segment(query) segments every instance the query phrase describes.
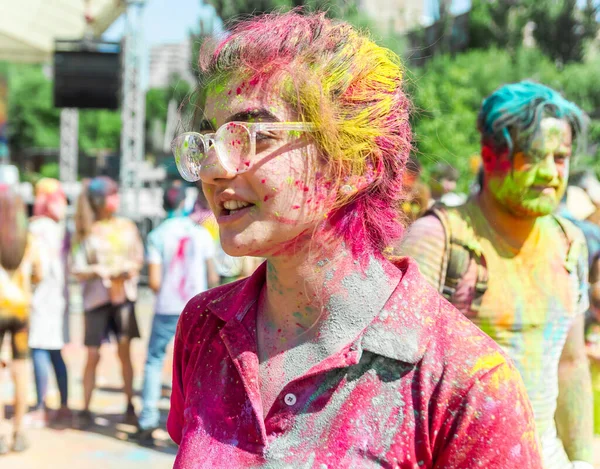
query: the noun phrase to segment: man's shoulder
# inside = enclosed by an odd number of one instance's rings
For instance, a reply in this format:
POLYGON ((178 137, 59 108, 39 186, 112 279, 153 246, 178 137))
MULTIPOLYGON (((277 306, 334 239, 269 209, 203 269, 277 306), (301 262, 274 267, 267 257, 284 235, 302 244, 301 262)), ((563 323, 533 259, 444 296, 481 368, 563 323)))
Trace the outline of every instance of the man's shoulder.
POLYGON ((586 243, 586 239, 582 229, 575 222, 568 219, 560 215, 555 214, 550 216, 555 220, 563 234, 567 239, 571 243, 586 243))

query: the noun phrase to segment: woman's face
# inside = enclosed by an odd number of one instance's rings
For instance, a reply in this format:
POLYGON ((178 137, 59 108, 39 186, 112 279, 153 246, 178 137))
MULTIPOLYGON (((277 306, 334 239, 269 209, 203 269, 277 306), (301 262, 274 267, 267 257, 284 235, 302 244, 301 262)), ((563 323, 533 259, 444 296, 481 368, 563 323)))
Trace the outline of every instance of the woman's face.
MULTIPOLYGON (((203 191, 218 221, 222 246, 228 254, 238 256, 249 255, 270 257, 293 253, 309 241, 318 224, 324 220, 335 199, 332 182, 325 176, 326 168, 308 132, 264 131, 256 134, 256 154, 249 171, 237 175, 224 169, 218 160, 213 146, 209 151, 200 173, 203 191)), ((208 94, 202 130, 214 131, 229 121, 255 122, 298 122, 298 115, 275 91, 266 93, 264 87, 255 87, 242 80, 230 80, 223 86, 216 87, 208 94)))
POLYGON ((118 193, 114 193, 116 194, 111 194, 107 196, 106 195, 104 209, 107 213, 111 215, 117 212, 119 208, 120 201, 118 193))
POLYGON ((65 197, 61 194, 58 194, 50 198, 48 202, 48 211, 50 216, 54 219, 58 221, 63 220, 66 214, 67 202, 65 197))

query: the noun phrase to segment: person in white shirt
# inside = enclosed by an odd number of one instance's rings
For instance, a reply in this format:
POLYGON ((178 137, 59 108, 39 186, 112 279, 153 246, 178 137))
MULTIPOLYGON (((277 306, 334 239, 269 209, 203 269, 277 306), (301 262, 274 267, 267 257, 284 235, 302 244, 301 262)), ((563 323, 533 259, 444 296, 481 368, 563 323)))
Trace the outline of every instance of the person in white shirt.
POLYGON ((152 433, 159 427, 160 415, 158 410, 161 388, 162 369, 167 345, 174 336, 179 316, 188 301, 196 295, 219 283, 219 277, 214 265, 215 245, 210 233, 184 213, 185 189, 181 184, 173 183, 164 193, 164 208, 168 215, 166 219, 147 236, 147 257, 150 288, 156 293, 155 313, 149 342, 144 374, 144 381, 142 393, 143 408, 139 418, 139 430, 137 436, 140 444, 148 446, 154 443, 152 433))
POLYGON ((66 214, 67 200, 59 181, 55 179, 43 178, 35 186, 34 216, 29 222, 29 230, 39 241, 44 248, 41 252, 42 280, 37 286, 33 294, 30 313, 29 346, 31 350, 37 394, 36 412, 41 423, 45 423, 49 420, 46 405, 46 397, 50 365, 52 364, 60 394, 60 408, 56 416, 57 422, 63 422, 68 424, 71 414, 68 408, 68 381, 67 370, 61 351, 68 339, 68 307, 67 260, 69 249, 69 239, 63 222, 66 214))

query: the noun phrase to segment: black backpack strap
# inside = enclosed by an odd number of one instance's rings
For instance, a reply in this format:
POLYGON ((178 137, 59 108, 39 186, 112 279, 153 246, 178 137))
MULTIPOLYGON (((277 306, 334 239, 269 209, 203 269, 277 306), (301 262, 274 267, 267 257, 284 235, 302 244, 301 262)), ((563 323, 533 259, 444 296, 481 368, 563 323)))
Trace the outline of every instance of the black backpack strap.
POLYGON ((565 261, 565 267, 569 273, 574 272, 577 268, 579 257, 581 254, 580 249, 576 249, 578 243, 574 243, 577 235, 575 230, 579 230, 576 226, 563 217, 556 215, 552 215, 555 220, 563 232, 568 245, 565 261))
POLYGON ((442 264, 442 272, 444 273, 439 290, 447 300, 452 301, 460 282, 467 272, 471 259, 475 261, 477 268, 477 276, 475 286, 475 294, 470 307, 471 312, 478 312, 484 295, 488 287, 488 271, 484 255, 468 218, 455 209, 449 209, 440 205, 436 205, 430 209, 429 213, 434 215, 440 220, 445 232, 446 245, 445 254, 442 264))

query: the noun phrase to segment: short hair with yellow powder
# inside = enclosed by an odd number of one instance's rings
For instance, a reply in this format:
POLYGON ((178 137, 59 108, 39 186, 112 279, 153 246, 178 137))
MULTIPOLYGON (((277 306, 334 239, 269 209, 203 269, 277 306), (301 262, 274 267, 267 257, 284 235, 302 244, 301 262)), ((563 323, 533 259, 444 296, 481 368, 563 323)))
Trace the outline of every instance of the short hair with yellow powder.
POLYGON ((327 163, 338 189, 354 176, 366 179, 366 186, 350 198, 341 196, 329 219, 334 227, 355 251, 374 250, 380 253, 402 234, 402 228, 396 209, 402 195, 402 176, 411 148, 411 131, 409 121, 410 103, 403 90, 403 70, 398 56, 391 51, 376 44, 366 35, 345 22, 329 19, 322 13, 303 15, 298 11, 265 15, 237 23, 228 36, 218 42, 210 41, 202 47, 199 58, 202 90, 206 93, 233 77, 243 77, 255 86, 274 87, 277 83, 284 99, 294 107, 303 121, 315 123, 317 130, 311 135, 327 163))

